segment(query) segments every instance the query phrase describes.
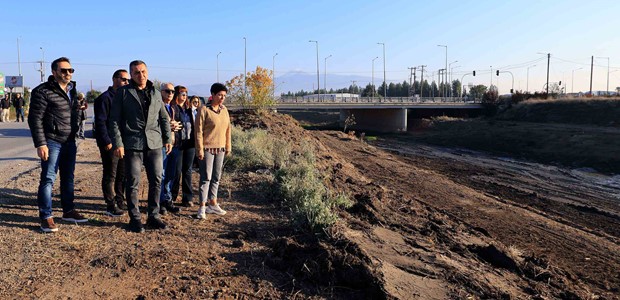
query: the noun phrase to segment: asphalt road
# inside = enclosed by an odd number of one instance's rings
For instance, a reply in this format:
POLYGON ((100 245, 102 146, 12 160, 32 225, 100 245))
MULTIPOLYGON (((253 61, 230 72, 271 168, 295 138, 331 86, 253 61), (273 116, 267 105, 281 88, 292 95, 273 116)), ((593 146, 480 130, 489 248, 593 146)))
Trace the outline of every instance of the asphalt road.
MULTIPOLYGON (((15 122, 13 118, 10 122, 0 122, 0 166, 8 164, 20 163, 24 161, 38 161, 39 159, 35 149, 27 122, 15 122)), ((93 107, 91 103, 87 111, 88 117, 85 127, 87 137, 92 137, 91 131, 92 126, 93 107)), ((81 143, 79 139, 77 143, 81 143)))

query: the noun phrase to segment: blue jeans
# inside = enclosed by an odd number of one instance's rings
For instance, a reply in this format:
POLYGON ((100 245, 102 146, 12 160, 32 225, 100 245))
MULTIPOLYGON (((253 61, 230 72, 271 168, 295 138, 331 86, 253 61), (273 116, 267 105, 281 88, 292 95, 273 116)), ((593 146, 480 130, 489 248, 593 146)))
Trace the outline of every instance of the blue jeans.
POLYGON ((37 196, 37 200, 39 209, 39 217, 43 220, 52 217, 52 190, 56 177, 57 172, 60 171, 60 190, 61 206, 64 214, 74 209, 74 172, 75 168, 77 147, 75 141, 69 141, 62 143, 47 139, 47 144, 49 156, 47 161, 41 160, 41 173, 37 196))
POLYGON ((174 201, 176 199, 172 199, 172 187, 175 178, 177 174, 176 169, 177 162, 179 158, 180 151, 178 147, 173 147, 170 153, 166 155, 165 152, 165 148, 162 148, 163 162, 163 171, 161 192, 160 199, 160 203, 165 203, 170 201, 174 201))
POLYGON ((162 148, 138 151, 126 149, 124 158, 125 166, 125 177, 126 181, 125 190, 125 195, 127 202, 130 218, 135 221, 140 221, 141 217, 140 215, 138 194, 141 178, 141 168, 144 164, 148 182, 148 201, 147 216, 150 218, 159 218, 159 212, 160 208, 158 198, 161 189, 162 169, 162 148))
POLYGON ((22 108, 16 108, 16 123, 17 121, 18 123, 21 116, 21 121, 24 122, 24 109, 22 108))

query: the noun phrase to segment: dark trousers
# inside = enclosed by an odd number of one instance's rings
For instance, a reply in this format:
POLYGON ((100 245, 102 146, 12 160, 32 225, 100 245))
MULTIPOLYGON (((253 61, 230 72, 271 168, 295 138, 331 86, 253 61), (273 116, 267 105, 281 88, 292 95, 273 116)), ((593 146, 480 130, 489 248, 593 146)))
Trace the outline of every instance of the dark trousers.
POLYGON ((188 202, 192 202, 193 198, 192 175, 192 167, 194 159, 195 153, 195 148, 188 148, 190 149, 181 150, 179 155, 180 159, 177 160, 177 175, 173 183, 172 190, 172 199, 176 199, 179 189, 180 184, 182 184, 182 202, 186 203, 188 202))
POLYGON ((19 122, 21 116, 21 122, 24 122, 24 109, 22 108, 18 108, 14 109, 16 110, 16 122, 19 122))
POLYGON ((114 150, 106 150, 102 147, 99 148, 102 160, 103 171, 102 184, 102 190, 105 202, 109 207, 122 202, 125 201, 124 193, 125 179, 125 169, 124 160, 114 155, 114 150))
POLYGON ((141 220, 139 205, 138 193, 140 184, 141 174, 141 168, 143 164, 147 175, 148 185, 148 203, 147 214, 149 218, 159 218, 159 198, 160 194, 163 168, 163 161, 162 148, 139 151, 129 150, 125 150, 125 174, 126 182, 125 195, 127 200, 129 215, 132 220, 139 221, 141 220))

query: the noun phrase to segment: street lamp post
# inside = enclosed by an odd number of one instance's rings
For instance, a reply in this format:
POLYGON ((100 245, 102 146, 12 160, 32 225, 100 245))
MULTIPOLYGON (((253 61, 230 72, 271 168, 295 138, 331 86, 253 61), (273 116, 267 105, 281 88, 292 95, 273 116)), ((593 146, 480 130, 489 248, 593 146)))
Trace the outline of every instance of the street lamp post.
POLYGON ((376 97, 376 90, 374 82, 374 61, 379 58, 378 56, 372 59, 372 76, 371 74, 372 81, 373 95, 371 96, 376 97))
MULTIPOLYGON (((462 66, 454 66, 456 67, 451 67, 450 72, 450 80, 451 84, 450 97, 453 97, 454 96, 452 92, 452 88, 453 74, 453 70, 462 66)), ((462 82, 460 82, 461 86, 462 88, 462 82)))
POLYGON ((219 56, 222 52, 221 51, 217 54, 216 59, 216 66, 217 78, 217 82, 221 82, 219 80, 219 56))
MULTIPOLYGON (((446 45, 437 45, 437 46, 446 48, 445 49, 445 69, 446 71, 444 72, 447 72, 448 68, 448 62, 447 64, 448 58, 448 46, 446 45)), ((444 85, 444 98, 445 96, 445 83, 444 85)))
POLYGON ((582 67, 577 69, 572 70, 571 86, 571 94, 574 93, 574 73, 576 70, 580 70, 584 68, 582 67))
POLYGON ((383 68, 384 78, 383 82, 384 88, 384 98, 387 98, 387 92, 386 75, 386 70, 385 47, 385 43, 381 42, 376 43, 379 44, 383 46, 383 68))
POLYGON ((21 69, 20 53, 19 36, 17 39, 17 46, 18 62, 18 68, 19 76, 22 76, 21 69))
POLYGON ((326 78, 327 70, 327 59, 333 56, 331 55, 330 55, 324 58, 324 87, 326 90, 326 94, 327 92, 326 78))
POLYGON ((610 66, 609 68, 610 58, 608 57, 596 57, 599 58, 607 59, 608 64, 607 65, 608 69, 607 67, 607 86, 606 95, 609 95, 609 77, 610 71, 609 73, 610 66))
POLYGON ((279 53, 275 53, 273 56, 272 67, 272 83, 273 87, 272 94, 272 99, 275 95, 275 86, 276 88, 275 81, 275 58, 278 54, 279 53))
POLYGON ((247 97, 247 41, 246 37, 243 37, 244 41, 244 98, 247 97))
POLYGON ((451 72, 452 68, 451 65, 459 61, 457 60, 448 64, 448 68, 446 71, 446 88, 448 89, 448 93, 445 94, 448 94, 450 98, 452 95, 452 76, 451 72))
POLYGON ((320 100, 320 85, 319 64, 319 50, 318 41, 314 40, 309 40, 309 42, 314 42, 316 45, 316 55, 317 73, 317 100, 321 101, 320 100))
POLYGON ((529 67, 527 67, 526 84, 526 92, 529 93, 529 69, 536 66, 537 65, 533 65, 529 67))

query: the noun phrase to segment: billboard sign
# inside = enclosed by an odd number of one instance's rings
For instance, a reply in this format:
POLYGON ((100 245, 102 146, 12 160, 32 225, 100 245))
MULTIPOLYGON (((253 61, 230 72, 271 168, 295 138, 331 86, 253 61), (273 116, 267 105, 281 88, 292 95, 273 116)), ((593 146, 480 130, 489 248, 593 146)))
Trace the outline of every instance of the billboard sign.
POLYGON ((6 76, 5 79, 5 85, 7 88, 22 87, 23 85, 23 76, 6 76))
POLYGON ((4 75, 3 73, 0 73, 0 96, 4 96, 5 92, 5 88, 4 75))

